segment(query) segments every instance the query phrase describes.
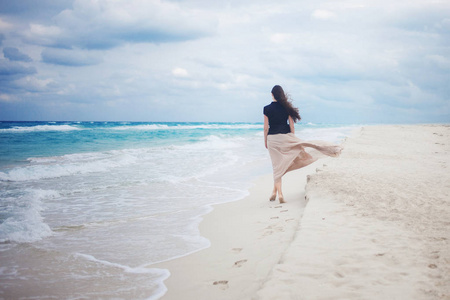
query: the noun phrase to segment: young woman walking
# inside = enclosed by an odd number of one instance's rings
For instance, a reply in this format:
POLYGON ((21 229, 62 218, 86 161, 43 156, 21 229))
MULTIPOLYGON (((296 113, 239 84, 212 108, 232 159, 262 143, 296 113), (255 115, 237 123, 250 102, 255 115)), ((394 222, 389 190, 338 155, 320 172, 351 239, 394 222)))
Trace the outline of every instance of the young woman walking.
POLYGON ((342 149, 340 146, 321 141, 312 141, 308 142, 300 140, 295 134, 294 124, 301 119, 298 108, 294 107, 288 99, 281 86, 275 85, 272 90, 272 103, 264 107, 264 136, 265 146, 269 151, 272 163, 273 170, 274 186, 270 201, 274 201, 278 193, 279 203, 285 203, 282 191, 282 176, 290 171, 301 168, 312 163, 318 159, 322 154, 335 157, 339 155, 342 149))

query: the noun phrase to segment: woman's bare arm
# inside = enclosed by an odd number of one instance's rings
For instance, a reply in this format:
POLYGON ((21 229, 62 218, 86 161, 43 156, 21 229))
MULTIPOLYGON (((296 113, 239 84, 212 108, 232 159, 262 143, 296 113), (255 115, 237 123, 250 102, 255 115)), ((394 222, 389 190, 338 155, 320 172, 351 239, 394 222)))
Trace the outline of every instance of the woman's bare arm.
POLYGON ((289 124, 291 133, 294 133, 295 135, 295 124, 292 117, 290 115, 289 117, 289 124))
POLYGON ((269 128, 269 123, 268 118, 265 114, 264 116, 264 139, 265 147, 268 148, 267 143, 267 139, 269 128))

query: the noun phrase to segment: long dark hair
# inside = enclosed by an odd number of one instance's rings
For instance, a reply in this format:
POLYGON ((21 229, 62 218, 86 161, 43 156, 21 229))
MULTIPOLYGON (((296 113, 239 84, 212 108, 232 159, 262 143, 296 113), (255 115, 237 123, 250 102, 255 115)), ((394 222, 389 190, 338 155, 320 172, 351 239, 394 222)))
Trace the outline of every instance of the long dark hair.
POLYGON ((272 89, 271 93, 272 93, 275 99, 278 102, 286 109, 288 113, 292 118, 294 122, 301 120, 301 115, 300 117, 298 108, 294 107, 291 102, 288 94, 287 96, 281 86, 277 85, 275 85, 272 89))

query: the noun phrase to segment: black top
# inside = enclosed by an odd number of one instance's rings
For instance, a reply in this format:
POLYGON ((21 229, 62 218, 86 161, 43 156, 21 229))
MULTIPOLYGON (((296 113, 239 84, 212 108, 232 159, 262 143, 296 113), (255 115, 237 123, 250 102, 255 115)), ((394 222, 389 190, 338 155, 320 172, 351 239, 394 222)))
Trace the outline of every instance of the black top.
POLYGON ((269 130, 268 134, 285 134, 291 132, 290 127, 287 123, 289 115, 286 109, 279 103, 274 101, 270 104, 264 107, 263 113, 268 117, 269 123, 269 130))

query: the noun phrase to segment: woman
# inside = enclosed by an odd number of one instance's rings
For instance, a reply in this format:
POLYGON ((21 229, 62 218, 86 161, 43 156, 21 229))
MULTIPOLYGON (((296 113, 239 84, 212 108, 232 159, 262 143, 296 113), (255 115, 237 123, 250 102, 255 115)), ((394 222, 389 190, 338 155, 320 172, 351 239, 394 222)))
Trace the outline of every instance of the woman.
POLYGON ((301 168, 314 162, 323 154, 329 156, 338 156, 343 148, 339 146, 320 141, 305 142, 295 136, 295 132, 294 123, 301 119, 298 109, 294 107, 288 99, 281 86, 275 85, 272 90, 272 103, 264 107, 264 134, 265 146, 269 151, 273 168, 274 186, 270 201, 274 201, 278 193, 279 203, 285 203, 282 191, 282 176, 286 173, 293 170, 301 168), (304 150, 308 147, 308 151, 304 150))

